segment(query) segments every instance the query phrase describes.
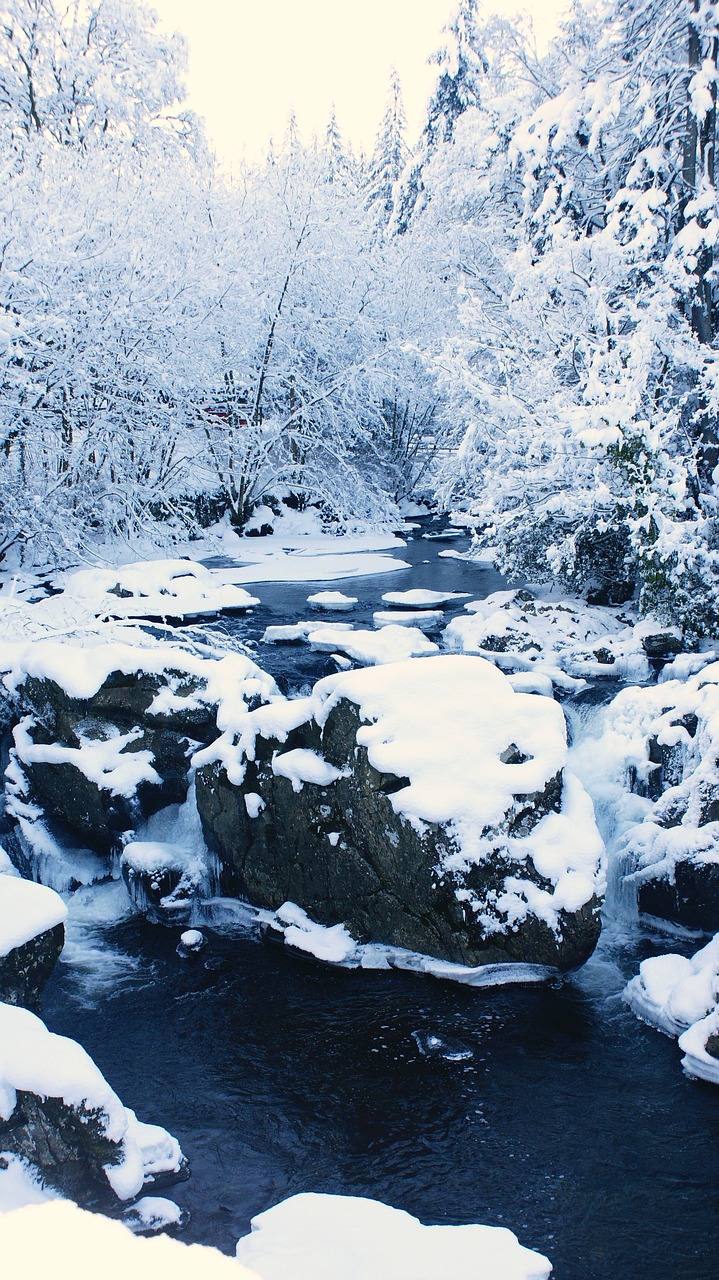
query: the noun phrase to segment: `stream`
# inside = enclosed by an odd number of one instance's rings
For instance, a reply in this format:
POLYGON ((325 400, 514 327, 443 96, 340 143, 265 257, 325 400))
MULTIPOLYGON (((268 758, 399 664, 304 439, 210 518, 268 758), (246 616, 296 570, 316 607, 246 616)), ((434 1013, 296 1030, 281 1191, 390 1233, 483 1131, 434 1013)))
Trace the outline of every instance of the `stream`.
MULTIPOLYGON (((191 1163, 192 1177, 168 1192, 191 1216, 183 1237, 231 1251, 254 1215, 300 1190, 372 1196, 431 1223, 504 1225, 553 1261, 556 1280, 714 1280, 719 1248, 719 1094, 683 1076, 677 1043, 638 1022, 619 994, 644 957, 668 950, 696 951, 698 938, 652 933, 632 920, 609 919, 594 957, 583 969, 556 987, 473 989, 398 972, 348 971, 304 963, 231 928, 206 928, 207 946, 199 955, 182 960, 176 952, 177 932, 129 914, 119 919, 79 929, 46 989, 41 1013, 51 1030, 79 1039, 128 1107, 175 1133, 191 1163)), ((336 669, 330 655, 258 643, 266 626, 314 617, 305 599, 325 586, 360 598, 356 611, 336 618, 367 626, 383 592, 419 587, 484 596, 506 585, 498 572, 437 555, 452 544, 423 539, 419 534, 397 556, 412 563, 407 571, 326 583, 262 584, 253 589, 263 602, 252 614, 206 624, 209 631, 242 639, 288 693, 336 669)))

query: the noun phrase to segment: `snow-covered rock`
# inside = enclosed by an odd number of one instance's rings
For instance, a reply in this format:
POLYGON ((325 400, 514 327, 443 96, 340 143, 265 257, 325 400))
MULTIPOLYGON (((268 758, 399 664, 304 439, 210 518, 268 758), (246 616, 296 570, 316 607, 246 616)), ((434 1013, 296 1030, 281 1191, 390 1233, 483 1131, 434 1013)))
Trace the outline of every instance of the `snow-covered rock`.
POLYGON ((161 1127, 140 1123, 132 1111, 125 1108, 85 1050, 73 1040, 49 1032, 41 1020, 27 1010, 4 1004, 0 1005, 0 1150, 19 1157, 51 1186, 78 1201, 90 1197, 130 1199, 136 1196, 146 1182, 160 1177, 183 1176, 185 1162, 177 1142, 161 1127))
POLYGON ((0 1000, 8 1004, 34 1005, 62 950, 64 942, 64 923, 67 916, 67 908, 59 895, 46 887, 10 874, 0 874, 0 1000))
POLYGON ((682 1066, 688 1075, 719 1085, 719 933, 709 943, 690 958, 670 953, 647 959, 641 964, 639 974, 628 983, 623 993, 624 998, 638 1017, 672 1036, 679 1036, 679 1046, 683 1053, 682 1066))
POLYGON ((436 1280, 440 1277, 467 1280, 546 1280, 553 1267, 545 1257, 520 1245, 515 1235, 507 1229, 477 1225, 455 1226, 426 1226, 409 1214, 376 1201, 360 1197, 308 1193, 296 1195, 252 1219, 252 1233, 237 1243, 237 1260, 257 1271, 263 1280, 372 1280, 436 1280))
POLYGON ((307 602, 317 609, 332 611, 351 611, 358 602, 358 598, 349 596, 337 591, 323 591, 312 595, 307 598, 307 602))
POLYGON ((464 606, 469 615, 454 618, 444 631, 444 645, 452 652, 481 654, 507 671, 529 671, 537 669, 549 675, 558 687, 572 689, 585 677, 611 676, 635 680, 648 678, 650 670, 643 642, 644 634, 652 624, 635 625, 624 616, 608 608, 590 607, 579 601, 552 601, 541 599, 525 589, 498 592, 464 606))
POLYGON ((71 599, 78 599, 96 615, 117 618, 165 619, 169 617, 188 619, 216 614, 223 611, 248 611, 260 602, 240 586, 219 582, 213 572, 202 565, 187 559, 142 561, 129 564, 119 569, 105 569, 99 566, 69 574, 63 580, 64 590, 71 599))
POLYGON ((672 679, 651 687, 624 689, 604 712, 602 732, 587 746, 604 778, 611 780, 616 794, 611 799, 613 809, 624 816, 615 854, 624 867, 626 886, 635 889, 640 911, 694 928, 719 931, 719 682, 719 663, 711 663, 684 680, 672 679))
POLYGON ((599 933, 598 908, 603 888, 602 847, 590 801, 577 779, 565 773, 566 739, 562 709, 551 699, 515 692, 507 678, 481 658, 445 656, 360 669, 321 680, 310 697, 260 707, 248 716, 234 744, 226 738, 198 753, 197 801, 208 844, 218 852, 242 897, 274 911, 286 900, 297 904, 321 925, 345 924, 353 937, 405 948, 466 966, 510 961, 572 967, 589 956, 599 933))
POLYGON ((375 627, 383 627, 387 625, 397 625, 418 627, 422 630, 434 630, 438 628, 444 619, 443 609, 429 609, 383 610, 374 612, 373 619, 375 627))
POLYGON ((26 828, 41 816, 32 803, 38 797, 46 812, 103 856, 119 846, 121 833, 134 830, 143 814, 183 801, 187 793, 189 756, 198 746, 211 740, 247 712, 247 703, 277 696, 275 682, 242 653, 207 658, 175 645, 108 641, 97 635, 70 644, 40 639, 13 656, 13 667, 4 679, 26 716, 15 728, 15 749, 11 779, 11 809, 30 845, 33 833, 26 828))
POLYGON ((359 629, 345 632, 336 626, 328 626, 311 632, 308 637, 311 648, 316 651, 329 653, 340 652, 362 665, 378 665, 403 661, 410 658, 422 657, 438 653, 438 646, 424 636, 419 629, 395 624, 383 626, 377 631, 359 629))

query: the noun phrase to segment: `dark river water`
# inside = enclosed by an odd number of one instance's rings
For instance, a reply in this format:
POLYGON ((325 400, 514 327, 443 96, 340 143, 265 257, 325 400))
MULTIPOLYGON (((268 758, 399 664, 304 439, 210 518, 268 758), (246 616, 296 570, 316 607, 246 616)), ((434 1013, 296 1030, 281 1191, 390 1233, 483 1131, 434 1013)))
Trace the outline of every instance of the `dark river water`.
MULTIPOLYGON (((608 926, 593 961, 557 988, 473 990, 410 974, 333 970, 297 960, 248 937, 206 930, 209 944, 201 955, 184 961, 176 954, 177 932, 134 917, 102 930, 94 989, 71 963, 60 963, 43 999, 43 1015, 51 1029, 80 1040, 128 1106, 177 1135, 192 1165, 192 1178, 167 1192, 192 1215, 184 1236, 231 1252, 254 1215, 297 1191, 321 1191, 375 1197, 431 1223, 483 1223, 506 1226, 553 1261, 557 1280, 714 1280, 719 1276, 719 1092, 683 1077, 677 1043, 638 1023, 618 995, 645 955, 677 948, 676 940, 616 922, 608 926)), ((418 586, 485 594, 505 584, 495 573, 436 556, 441 545, 417 539, 402 556, 415 562, 411 571, 326 585, 362 599, 354 621, 370 618, 382 592, 418 586)), ((263 603, 251 618, 220 624, 256 641, 268 624, 310 617, 305 597, 322 586, 274 584, 255 588, 263 603)), ((335 668, 331 660, 300 649, 257 647, 257 659, 290 689, 335 668)))

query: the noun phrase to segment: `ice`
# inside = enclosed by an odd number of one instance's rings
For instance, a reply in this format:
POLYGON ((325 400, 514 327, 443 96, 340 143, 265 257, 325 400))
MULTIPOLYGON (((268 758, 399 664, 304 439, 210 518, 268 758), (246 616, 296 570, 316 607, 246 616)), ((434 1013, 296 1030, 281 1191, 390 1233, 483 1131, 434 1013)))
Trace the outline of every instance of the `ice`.
POLYGON ((306 1193, 294 1196, 252 1219, 252 1233, 239 1241, 236 1250, 238 1261, 257 1270, 264 1280, 438 1280, 442 1277, 460 1277, 464 1280, 546 1280, 552 1269, 548 1259, 521 1246, 512 1232, 504 1228, 480 1226, 425 1226, 406 1212, 367 1198, 306 1193))
POLYGON ((436 629, 443 620, 444 614, 442 610, 427 609, 403 610, 397 609, 378 611, 373 614, 373 622, 376 627, 382 627, 386 625, 418 626, 422 630, 436 629))
POLYGON ((0 956, 5 956, 12 950, 23 945, 39 935, 63 923, 67 916, 67 908, 59 895, 49 888, 11 875, 0 874, 0 956))
POLYGON ((709 1015, 689 1028, 679 1038, 679 1047, 684 1055, 681 1064, 686 1074, 693 1078, 719 1085, 719 1058, 708 1052, 707 1043, 711 1036, 719 1051, 719 1009, 714 1009, 709 1015))
POLYGON ((406 609, 436 609, 456 601, 470 598, 470 592, 442 592, 416 588, 403 591, 386 593, 382 595, 382 600, 387 604, 406 609))
POLYGON ((328 963, 340 964, 352 959, 356 954, 357 944, 343 925, 339 924, 329 927, 321 926, 314 923, 301 908, 295 904, 287 902, 276 911, 276 920, 284 935, 285 943, 328 963))
POLYGON ((340 611, 350 611, 358 602, 358 598, 349 596, 337 591, 323 591, 307 597, 307 602, 317 609, 340 611))

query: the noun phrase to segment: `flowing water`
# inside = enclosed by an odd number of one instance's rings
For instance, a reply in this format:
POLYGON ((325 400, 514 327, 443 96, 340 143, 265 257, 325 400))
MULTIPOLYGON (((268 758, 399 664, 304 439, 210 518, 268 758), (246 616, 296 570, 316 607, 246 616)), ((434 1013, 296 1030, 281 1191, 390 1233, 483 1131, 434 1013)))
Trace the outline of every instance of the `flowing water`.
MULTIPOLYGON (((231 1251, 254 1215, 295 1192, 312 1190, 375 1197, 430 1222, 503 1224, 554 1262, 556 1280, 715 1280, 719 1249, 719 1092, 682 1076, 676 1042, 639 1023, 620 999, 621 988, 646 955, 672 949, 695 950, 698 940, 650 934, 628 918, 608 924, 593 960, 556 988, 474 990, 395 972, 344 971, 303 963, 239 932, 207 930, 207 948, 187 960, 176 953, 177 932, 129 915, 115 922, 117 886, 87 892, 89 911, 77 924, 43 1001, 43 1015, 52 1030, 73 1036, 85 1046, 127 1105, 176 1134, 192 1164, 192 1178, 169 1193, 192 1215, 184 1237, 231 1251)), ((329 584, 361 599, 352 621, 368 622, 383 592, 417 586, 485 595, 505 584, 496 573, 437 556, 438 546, 417 538, 401 556, 414 562, 411 571, 329 584)), ((258 586, 262 603, 253 616, 214 625, 256 642, 267 625, 313 616, 305 602, 318 584, 258 586)), ((256 657, 289 690, 336 668, 330 657, 298 649, 260 646, 256 657)))

